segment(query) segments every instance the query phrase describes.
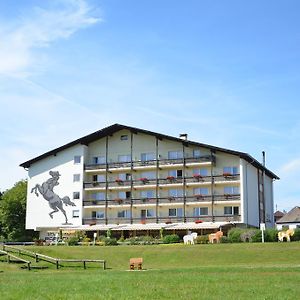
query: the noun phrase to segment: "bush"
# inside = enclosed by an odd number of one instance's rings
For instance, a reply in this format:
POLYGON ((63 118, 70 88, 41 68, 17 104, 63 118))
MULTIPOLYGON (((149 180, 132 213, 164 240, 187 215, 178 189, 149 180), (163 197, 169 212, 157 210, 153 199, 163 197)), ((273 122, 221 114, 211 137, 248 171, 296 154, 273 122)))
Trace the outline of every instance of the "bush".
POLYGON ((118 245, 117 240, 116 238, 112 238, 106 237, 106 239, 105 237, 103 241, 105 245, 106 246, 113 246, 118 245))
POLYGON ((233 228, 229 230, 228 234, 228 238, 229 242, 234 243, 241 242, 241 235, 243 232, 243 230, 239 228, 233 228))
POLYGON ((77 237, 73 236, 75 237, 71 237, 67 240, 67 244, 70 246, 73 246, 78 245, 79 241, 78 237, 77 237))
POLYGON ((245 229, 244 231, 243 229, 240 235, 240 238, 242 242, 257 242, 261 241, 261 231, 257 229, 245 229))
POLYGON ((296 228, 294 234, 291 238, 292 241, 300 241, 300 228, 296 228))
POLYGON ((160 241, 156 239, 151 236, 139 236, 135 237, 132 237, 125 240, 125 242, 129 243, 131 245, 147 245, 158 244, 159 242, 160 241))
POLYGON ((208 235, 199 235, 201 236, 197 236, 196 241, 197 244, 207 244, 209 242, 208 235))
POLYGON ((229 240, 227 236, 222 236, 220 240, 221 243, 229 243, 229 240))
POLYGON ((167 235, 163 237, 163 243, 167 244, 174 243, 178 243, 180 239, 180 237, 176 234, 170 234, 172 235, 167 235))
POLYGON ((278 240, 278 230, 273 228, 271 229, 266 229, 264 232, 264 238, 266 242, 277 242, 278 240))

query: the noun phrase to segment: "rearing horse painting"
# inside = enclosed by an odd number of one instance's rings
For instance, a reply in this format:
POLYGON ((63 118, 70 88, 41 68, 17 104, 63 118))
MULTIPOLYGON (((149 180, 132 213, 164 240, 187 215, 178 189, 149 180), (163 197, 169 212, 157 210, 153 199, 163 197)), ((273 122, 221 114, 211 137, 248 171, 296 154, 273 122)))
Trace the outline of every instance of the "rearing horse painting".
POLYGON ((35 192, 35 193, 37 197, 39 196, 38 192, 42 195, 44 199, 48 201, 49 205, 52 210, 49 214, 50 217, 53 218, 53 214, 59 211, 59 210, 64 214, 65 220, 65 224, 69 224, 68 221, 66 212, 63 207, 63 204, 72 206, 76 206, 74 202, 72 202, 68 196, 61 198, 53 191, 53 188, 58 185, 59 185, 58 181, 60 175, 58 171, 50 171, 49 173, 51 177, 46 182, 42 183, 42 185, 37 184, 33 189, 32 187, 31 193, 35 192))

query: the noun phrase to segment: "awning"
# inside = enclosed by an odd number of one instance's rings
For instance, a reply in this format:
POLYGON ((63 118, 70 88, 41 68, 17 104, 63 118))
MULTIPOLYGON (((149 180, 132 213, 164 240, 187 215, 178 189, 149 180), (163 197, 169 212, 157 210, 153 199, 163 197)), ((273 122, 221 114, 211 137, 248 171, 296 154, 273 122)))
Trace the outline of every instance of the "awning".
POLYGON ((145 230, 159 230, 163 228, 168 228, 174 226, 174 224, 156 223, 148 223, 146 224, 127 224, 121 225, 117 227, 112 229, 113 231, 126 230, 124 231, 145 230))
POLYGON ((171 229, 178 230, 189 230, 206 229, 217 229, 221 227, 230 224, 227 222, 208 222, 198 223, 192 222, 189 222, 185 223, 180 223, 174 224, 171 229))

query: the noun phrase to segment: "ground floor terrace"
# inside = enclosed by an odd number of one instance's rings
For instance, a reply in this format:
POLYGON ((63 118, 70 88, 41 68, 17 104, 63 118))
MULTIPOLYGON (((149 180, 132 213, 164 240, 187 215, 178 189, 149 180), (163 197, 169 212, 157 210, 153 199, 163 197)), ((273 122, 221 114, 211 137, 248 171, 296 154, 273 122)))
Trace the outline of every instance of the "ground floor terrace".
POLYGON ((137 236, 144 236, 146 235, 155 237, 159 237, 163 233, 164 235, 169 234, 177 234, 181 237, 190 232, 197 232, 199 236, 222 230, 225 234, 231 228, 237 225, 231 222, 205 222, 201 223, 189 222, 184 223, 173 223, 169 224, 163 223, 130 224, 114 224, 71 226, 52 228, 36 228, 40 233, 40 239, 51 239, 59 237, 65 239, 76 234, 78 232, 84 232, 89 238, 96 238, 102 235, 106 236, 108 231, 109 231, 112 237, 120 238, 121 236, 125 238, 137 236))

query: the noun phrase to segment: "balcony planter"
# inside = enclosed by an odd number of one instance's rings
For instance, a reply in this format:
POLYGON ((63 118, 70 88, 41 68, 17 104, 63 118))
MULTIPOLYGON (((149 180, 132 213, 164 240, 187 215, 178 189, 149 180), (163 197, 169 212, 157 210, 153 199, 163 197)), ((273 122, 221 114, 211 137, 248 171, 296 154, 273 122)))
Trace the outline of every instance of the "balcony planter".
POLYGON ((226 179, 232 179, 234 175, 231 173, 225 172, 224 174, 223 172, 223 177, 226 179))
POLYGON ((232 197, 234 195, 230 194, 224 194, 225 198, 227 199, 232 197))
POLYGON ((145 225, 146 223, 146 221, 145 220, 141 220, 141 222, 140 223, 145 225))
POLYGON ((170 196, 169 198, 168 196, 168 199, 170 202, 175 200, 175 197, 170 196))
POLYGON ((115 182, 119 185, 123 185, 124 183, 122 179, 117 178, 116 180, 115 178, 115 182))
POLYGON ((202 176, 199 174, 194 174, 193 177, 195 181, 199 182, 200 181, 204 181, 202 176))
POLYGON ((203 200, 204 198, 205 197, 201 194, 197 194, 199 195, 195 195, 195 198, 198 200, 203 200))
POLYGON ((203 223, 203 221, 201 220, 195 220, 195 223, 198 224, 203 223))
POLYGON ((123 203, 123 199, 119 198, 115 198, 117 199, 113 200, 119 204, 122 204, 123 203))
POLYGON ((176 180, 174 176, 169 176, 165 178, 168 180, 166 181, 169 181, 171 183, 175 182, 176 180))
POLYGON ((139 179, 143 184, 145 184, 149 182, 148 178, 144 177, 139 179))
POLYGON ((172 224, 172 221, 170 220, 168 220, 164 223, 167 224, 172 224))

